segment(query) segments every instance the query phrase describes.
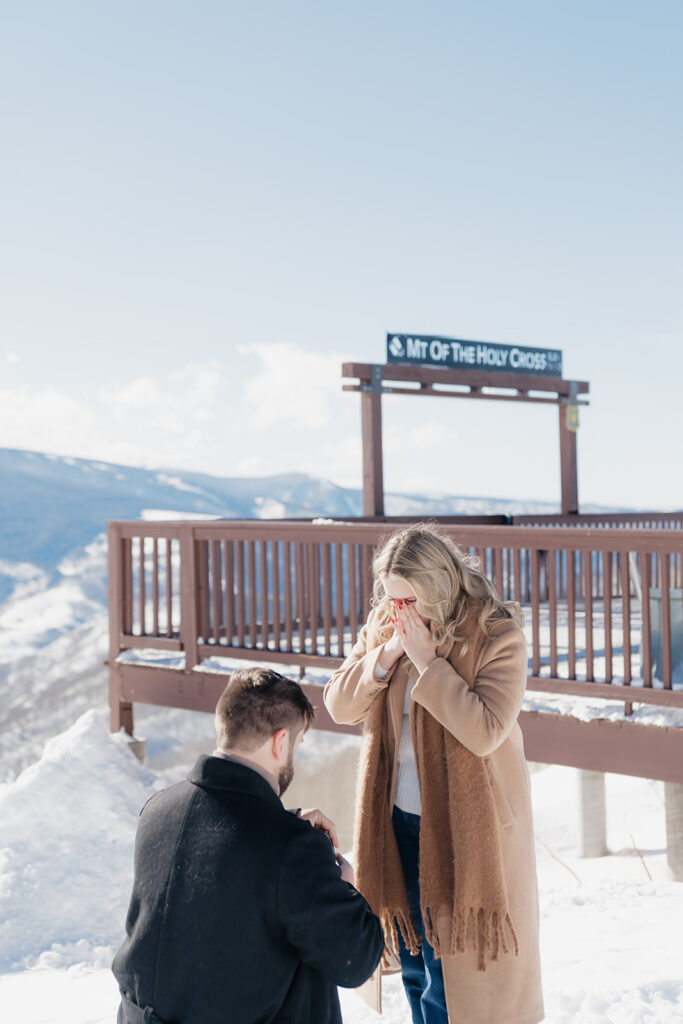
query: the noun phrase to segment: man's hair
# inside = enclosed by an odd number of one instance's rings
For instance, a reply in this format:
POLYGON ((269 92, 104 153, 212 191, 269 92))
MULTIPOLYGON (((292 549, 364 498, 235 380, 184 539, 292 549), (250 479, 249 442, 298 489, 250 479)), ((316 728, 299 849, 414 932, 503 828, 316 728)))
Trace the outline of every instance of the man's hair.
POLYGON ((314 708, 298 684, 273 670, 262 668, 251 668, 235 671, 232 675, 217 704, 215 718, 218 743, 220 747, 230 749, 254 750, 277 731, 284 728, 297 734, 302 728, 308 729, 314 718, 314 708))

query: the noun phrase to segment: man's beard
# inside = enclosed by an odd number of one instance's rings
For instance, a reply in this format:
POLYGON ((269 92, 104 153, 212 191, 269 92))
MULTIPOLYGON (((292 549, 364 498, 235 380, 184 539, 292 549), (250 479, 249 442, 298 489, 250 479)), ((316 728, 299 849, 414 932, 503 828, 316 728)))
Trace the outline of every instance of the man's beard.
POLYGON ((279 793, 281 797, 288 787, 292 780, 294 775, 294 748, 289 749, 287 764, 280 769, 278 776, 279 793))

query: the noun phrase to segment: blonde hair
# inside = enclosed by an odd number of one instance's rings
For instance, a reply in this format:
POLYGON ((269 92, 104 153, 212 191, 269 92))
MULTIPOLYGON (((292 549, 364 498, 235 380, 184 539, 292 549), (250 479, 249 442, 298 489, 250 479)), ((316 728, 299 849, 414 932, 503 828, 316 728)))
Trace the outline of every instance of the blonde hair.
POLYGON ((470 637, 463 627, 472 611, 477 610, 479 627, 488 636, 494 623, 503 619, 511 619, 522 625, 523 614, 517 602, 505 602, 500 600, 492 583, 480 569, 477 560, 471 557, 429 523, 419 523, 404 528, 389 536, 375 554, 372 565, 374 584, 371 605, 378 610, 375 626, 380 644, 389 639, 393 632, 390 607, 383 586, 382 578, 391 575, 404 579, 414 591, 422 614, 434 624, 432 635, 437 646, 447 638, 466 644, 470 637))

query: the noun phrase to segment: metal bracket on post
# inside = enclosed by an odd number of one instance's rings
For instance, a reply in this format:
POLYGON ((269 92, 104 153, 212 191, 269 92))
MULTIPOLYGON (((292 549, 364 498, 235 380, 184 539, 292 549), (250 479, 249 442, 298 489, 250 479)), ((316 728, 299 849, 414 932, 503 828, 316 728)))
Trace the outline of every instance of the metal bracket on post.
POLYGON ((572 379, 569 383, 569 392, 567 396, 560 397, 559 403, 563 410, 565 426, 570 432, 574 433, 578 430, 579 422, 579 415, 578 382, 572 379), (573 413, 569 412, 573 409, 573 413))
POLYGON ((383 389, 383 373, 384 367, 379 364, 371 364, 371 375, 370 380, 361 381, 359 387, 359 391, 366 393, 377 393, 381 394, 383 389))
POLYGON ((568 400, 568 405, 578 407, 578 382, 574 380, 569 381, 570 386, 568 400))

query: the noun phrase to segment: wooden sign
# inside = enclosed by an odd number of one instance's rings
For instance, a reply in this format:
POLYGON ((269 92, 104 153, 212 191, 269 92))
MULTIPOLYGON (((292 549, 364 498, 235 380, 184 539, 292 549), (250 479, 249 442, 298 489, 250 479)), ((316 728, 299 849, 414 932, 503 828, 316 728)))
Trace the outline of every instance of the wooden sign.
POLYGON ((512 373, 562 378, 562 352, 558 350, 505 345, 496 343, 469 341, 438 336, 390 333, 386 338, 387 362, 411 365, 424 365, 463 370, 491 370, 507 374, 512 373))

